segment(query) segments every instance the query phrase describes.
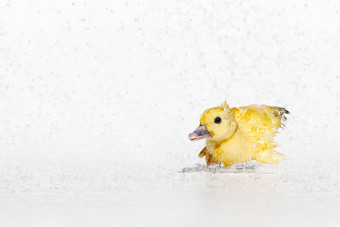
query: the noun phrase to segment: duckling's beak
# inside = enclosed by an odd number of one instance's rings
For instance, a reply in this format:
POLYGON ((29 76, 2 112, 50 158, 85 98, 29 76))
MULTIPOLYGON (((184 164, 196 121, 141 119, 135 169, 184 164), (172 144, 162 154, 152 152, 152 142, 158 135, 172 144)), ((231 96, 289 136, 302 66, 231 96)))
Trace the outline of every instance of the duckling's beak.
POLYGON ((189 134, 188 138, 192 141, 194 141, 207 138, 211 136, 211 135, 207 130, 206 125, 201 125, 203 126, 200 126, 193 132, 189 134))

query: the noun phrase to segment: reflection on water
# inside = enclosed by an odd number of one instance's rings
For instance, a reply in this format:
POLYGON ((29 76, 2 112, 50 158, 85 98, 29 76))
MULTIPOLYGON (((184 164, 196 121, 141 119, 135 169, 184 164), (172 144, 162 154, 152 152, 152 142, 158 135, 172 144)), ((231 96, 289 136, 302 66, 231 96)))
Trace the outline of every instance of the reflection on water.
POLYGON ((257 168, 259 165, 259 164, 252 162, 248 162, 250 163, 242 164, 237 164, 232 166, 228 168, 226 168, 223 166, 221 165, 220 167, 219 165, 209 166, 201 164, 196 164, 196 166, 192 167, 187 167, 183 168, 181 172, 184 173, 199 172, 206 171, 204 172, 219 173, 230 173, 249 172, 254 172, 257 168))

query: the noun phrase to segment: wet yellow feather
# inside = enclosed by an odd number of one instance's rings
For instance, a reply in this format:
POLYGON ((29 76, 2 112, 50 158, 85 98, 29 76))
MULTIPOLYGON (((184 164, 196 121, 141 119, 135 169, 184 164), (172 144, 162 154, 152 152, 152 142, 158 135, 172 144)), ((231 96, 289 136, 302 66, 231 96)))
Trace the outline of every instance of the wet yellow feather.
POLYGON ((256 160, 262 163, 273 164, 278 163, 285 158, 283 155, 275 151, 276 144, 273 140, 282 124, 285 119, 285 114, 289 113, 285 108, 262 105, 252 105, 236 108, 230 108, 225 101, 221 106, 216 107, 205 110, 200 120, 200 125, 206 125, 207 130, 211 135, 206 142, 206 146, 198 156, 205 157, 208 165, 213 164, 223 164, 228 167, 236 163, 244 163, 251 160, 256 160), (218 124, 213 121, 217 116, 223 120, 218 124))

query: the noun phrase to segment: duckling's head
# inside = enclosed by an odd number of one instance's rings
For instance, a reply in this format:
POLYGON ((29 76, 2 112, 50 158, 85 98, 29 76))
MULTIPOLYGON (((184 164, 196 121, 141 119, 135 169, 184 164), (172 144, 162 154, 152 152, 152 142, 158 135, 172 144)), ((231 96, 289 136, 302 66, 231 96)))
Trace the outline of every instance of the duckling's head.
POLYGON ((219 142, 227 139, 231 137, 234 133, 236 131, 237 125, 232 111, 226 103, 225 101, 221 106, 216 107, 205 110, 202 115, 200 121, 200 126, 193 132, 189 134, 189 140, 194 141, 202 139, 206 139, 212 141, 219 142))

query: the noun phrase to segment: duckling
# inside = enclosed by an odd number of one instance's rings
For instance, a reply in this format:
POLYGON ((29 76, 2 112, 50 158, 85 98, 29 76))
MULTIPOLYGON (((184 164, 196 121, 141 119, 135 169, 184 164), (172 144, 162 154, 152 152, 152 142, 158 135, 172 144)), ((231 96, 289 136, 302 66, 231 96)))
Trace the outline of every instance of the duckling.
POLYGON ((194 141, 202 139, 206 139, 206 145, 199 154, 200 159, 205 157, 207 166, 214 164, 219 164, 223 163, 224 167, 229 167, 236 163, 244 163, 251 160, 255 160, 261 163, 272 164, 278 163, 284 159, 284 155, 273 150, 277 146, 273 140, 279 128, 284 126, 286 118, 285 114, 289 114, 289 111, 282 107, 259 105, 251 105, 247 106, 230 108, 228 104, 225 102, 219 106, 205 110, 202 115, 200 121, 200 126, 193 132, 189 134, 189 140, 194 141))

